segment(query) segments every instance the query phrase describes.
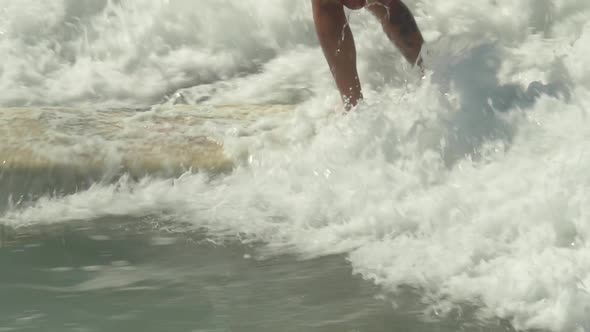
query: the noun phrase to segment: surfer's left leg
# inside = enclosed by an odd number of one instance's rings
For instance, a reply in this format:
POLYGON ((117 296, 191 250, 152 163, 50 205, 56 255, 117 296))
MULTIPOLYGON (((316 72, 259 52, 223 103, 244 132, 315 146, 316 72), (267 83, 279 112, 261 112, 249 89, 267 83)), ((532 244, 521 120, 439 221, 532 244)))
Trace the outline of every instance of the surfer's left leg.
POLYGON ((408 62, 422 66, 422 59, 420 55, 424 41, 414 17, 406 5, 400 0, 369 0, 366 8, 375 16, 379 19, 384 31, 390 40, 396 45, 408 62))

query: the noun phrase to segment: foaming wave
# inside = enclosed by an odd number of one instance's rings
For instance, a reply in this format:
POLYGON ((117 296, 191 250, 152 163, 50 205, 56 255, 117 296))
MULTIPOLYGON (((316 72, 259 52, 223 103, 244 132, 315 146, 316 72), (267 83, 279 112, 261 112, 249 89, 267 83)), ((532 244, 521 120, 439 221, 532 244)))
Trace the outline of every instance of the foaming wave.
MULTIPOLYGON (((15 227, 79 220, 91 220, 110 215, 154 216, 177 223, 178 230, 205 229, 213 236, 266 243, 260 255, 274 255, 287 252, 308 258, 331 254, 346 254, 356 272, 393 292, 407 285, 420 289, 429 308, 439 314, 449 313, 465 304, 477 306, 480 319, 506 318, 518 329, 542 329, 556 331, 589 331, 590 256, 588 252, 590 185, 586 110, 590 107, 588 42, 590 27, 583 19, 590 7, 586 1, 555 1, 491 2, 482 7, 467 1, 445 2, 431 0, 412 3, 425 32, 434 40, 428 60, 434 70, 419 82, 390 48, 372 22, 362 26, 361 14, 351 16, 359 41, 361 73, 366 83, 367 101, 347 116, 328 112, 324 98, 309 98, 274 130, 243 137, 229 133, 224 139, 226 152, 238 165, 231 175, 216 177, 189 173, 176 179, 144 179, 138 183, 124 179, 115 184, 98 184, 87 190, 63 197, 46 197, 27 207, 14 206, 0 218, 0 222, 15 227), (248 156, 243 156, 243 145, 250 147, 248 156)), ((183 90, 191 98, 241 95, 245 99, 259 95, 257 88, 240 91, 246 85, 291 81, 277 77, 285 72, 278 58, 264 64, 264 70, 254 76, 228 79, 226 84, 209 84, 206 90, 183 90)), ((300 53, 309 67, 317 65, 307 52, 305 45, 300 53)), ((334 91, 327 78, 316 91, 334 91)), ((252 11, 290 7, 286 3, 252 11)), ((304 5, 293 5, 297 13, 303 13, 304 5)), ((284 77, 298 76, 295 69, 284 77)))
POLYGON ((297 45, 310 45, 314 40, 306 5, 291 1, 204 1, 197 5, 192 1, 179 0, 173 1, 162 0, 116 1, 112 0, 78 1, 63 0, 47 2, 1 0, 0 5, 0 51, 3 55, 3 65, 0 71, 0 103, 4 106, 105 104, 117 106, 129 106, 150 105, 161 100, 182 88, 206 84, 257 71, 259 66, 297 45))
MULTIPOLYGON (((113 185, 96 185, 86 191, 64 197, 47 197, 24 209, 13 208, 1 218, 2 223, 17 227, 74 220, 90 220, 106 216, 154 216, 177 223, 177 229, 204 229, 214 236, 267 243, 260 255, 273 255, 288 252, 308 258, 337 253, 347 254, 356 272, 393 291, 406 284, 424 290, 425 300, 439 314, 452 311, 457 305, 471 303, 480 306, 481 319, 497 317, 509 319, 519 329, 539 328, 560 331, 587 327, 588 298, 585 287, 590 281, 590 257, 585 239, 590 235, 587 223, 590 198, 585 192, 590 180, 584 171, 590 164, 584 145, 590 140, 578 107, 587 105, 566 104, 561 100, 546 95, 537 101, 534 110, 503 120, 518 128, 511 140, 490 139, 479 150, 478 162, 465 158, 445 167, 443 148, 431 137, 419 144, 421 134, 443 138, 452 129, 442 124, 433 132, 412 133, 407 116, 378 105, 366 105, 356 113, 345 117, 302 111, 284 124, 282 144, 271 136, 259 137, 259 148, 230 175, 212 179, 203 174, 187 174, 177 179, 160 180, 148 179, 135 183, 124 179, 113 185)), ((409 106, 413 100, 398 105, 409 106)))

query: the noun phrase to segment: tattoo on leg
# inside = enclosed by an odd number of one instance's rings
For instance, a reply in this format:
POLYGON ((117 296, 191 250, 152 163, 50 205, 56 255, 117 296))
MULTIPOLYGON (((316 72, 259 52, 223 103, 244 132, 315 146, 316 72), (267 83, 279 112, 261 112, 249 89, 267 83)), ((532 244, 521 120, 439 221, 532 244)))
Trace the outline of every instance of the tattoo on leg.
POLYGON ((417 24, 413 16, 408 8, 403 3, 399 2, 399 3, 396 7, 389 10, 389 21, 393 24, 399 27, 399 33, 401 38, 407 45, 411 46, 415 46, 415 42, 420 42, 416 38, 419 31, 417 24))

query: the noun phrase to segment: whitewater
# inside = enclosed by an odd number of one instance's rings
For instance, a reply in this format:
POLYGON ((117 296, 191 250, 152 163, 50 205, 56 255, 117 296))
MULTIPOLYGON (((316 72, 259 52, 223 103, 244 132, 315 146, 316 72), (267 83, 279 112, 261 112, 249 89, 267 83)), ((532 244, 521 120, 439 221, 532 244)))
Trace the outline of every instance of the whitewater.
MULTIPOLYGON (((590 2, 586 0, 456 1, 406 0, 426 40, 424 76, 411 67, 388 41, 377 22, 365 11, 347 11, 357 47, 359 72, 366 99, 350 114, 341 113, 339 96, 316 39, 309 0, 275 0, 0 0, 0 106, 7 108, 67 107, 80 109, 79 121, 95 110, 144 109, 143 122, 162 105, 290 104, 294 110, 251 122, 199 128, 223 142, 223 152, 235 165, 230 172, 190 170, 174 176, 112 177, 64 193, 47 190, 30 201, 4 189, 0 224, 15 229, 80 222, 101 222, 104 218, 123 217, 155 219, 171 233, 204 232, 210 241, 255 246, 254 258, 262 260, 289 254, 303 261, 341 254, 356 274, 388 294, 383 301, 395 302, 396 294, 412 288, 418 295, 425 316, 443 317, 472 308, 475 321, 506 320, 514 330, 590 331, 590 137, 588 113, 590 106, 590 2)), ((74 159, 81 149, 108 150, 114 169, 121 154, 112 142, 90 140, 70 146, 42 146, 48 152, 74 159)), ((184 131, 170 130, 166 137, 182 141, 184 131)))

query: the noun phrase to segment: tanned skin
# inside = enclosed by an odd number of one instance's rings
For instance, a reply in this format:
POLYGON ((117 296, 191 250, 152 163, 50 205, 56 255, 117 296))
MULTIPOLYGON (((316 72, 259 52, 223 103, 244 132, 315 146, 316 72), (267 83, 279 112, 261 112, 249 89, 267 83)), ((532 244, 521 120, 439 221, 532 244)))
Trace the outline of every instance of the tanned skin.
POLYGON ((388 37, 401 52, 408 62, 422 67, 422 60, 420 54, 424 41, 414 18, 407 6, 401 0, 374 0, 367 4, 366 0, 312 0, 314 21, 319 41, 347 111, 353 108, 363 97, 356 64, 356 50, 353 36, 345 14, 344 6, 353 9, 366 8, 380 21, 384 31, 388 37))

